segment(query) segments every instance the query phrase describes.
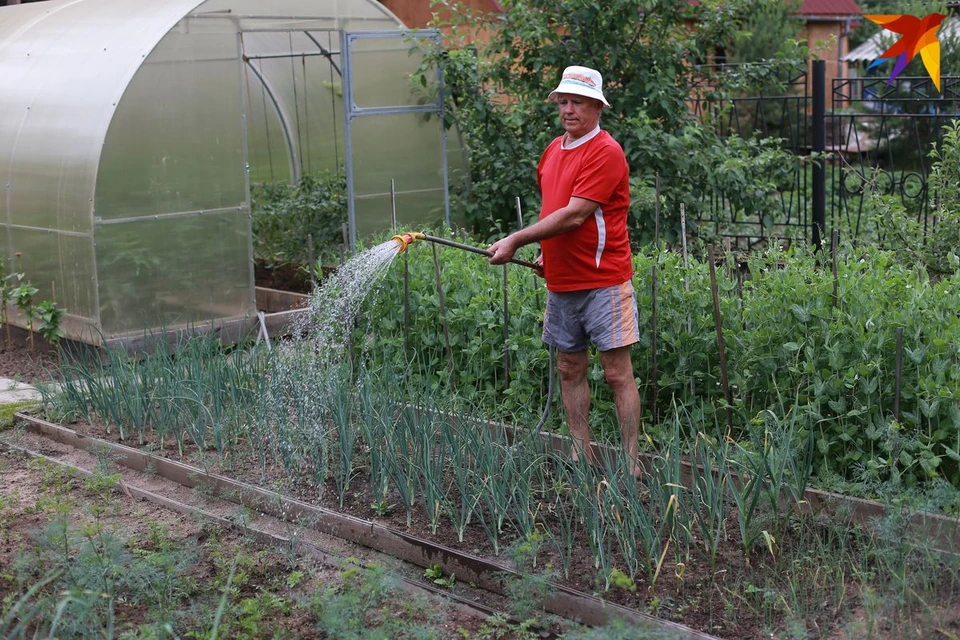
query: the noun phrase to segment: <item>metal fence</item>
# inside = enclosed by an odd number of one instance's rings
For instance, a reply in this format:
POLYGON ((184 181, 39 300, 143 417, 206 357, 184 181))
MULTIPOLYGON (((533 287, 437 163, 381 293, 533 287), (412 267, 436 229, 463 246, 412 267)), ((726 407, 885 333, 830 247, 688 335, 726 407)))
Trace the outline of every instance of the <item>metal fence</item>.
POLYGON ((721 196, 711 195, 700 205, 699 226, 739 248, 751 248, 776 239, 803 240, 818 243, 836 229, 843 238, 865 238, 884 240, 870 216, 870 193, 894 195, 927 230, 935 223, 936 194, 927 185, 933 163, 929 152, 941 144, 943 127, 960 116, 960 77, 942 77, 940 93, 929 78, 901 77, 888 84, 887 77, 837 78, 827 85, 824 61, 816 61, 811 73, 798 73, 779 84, 780 92, 729 98, 721 101, 706 99, 694 101, 693 108, 700 118, 708 120, 721 135, 781 137, 783 148, 800 157, 823 156, 823 162, 798 162, 790 188, 772 195, 769 210, 747 214, 735 211, 721 196))

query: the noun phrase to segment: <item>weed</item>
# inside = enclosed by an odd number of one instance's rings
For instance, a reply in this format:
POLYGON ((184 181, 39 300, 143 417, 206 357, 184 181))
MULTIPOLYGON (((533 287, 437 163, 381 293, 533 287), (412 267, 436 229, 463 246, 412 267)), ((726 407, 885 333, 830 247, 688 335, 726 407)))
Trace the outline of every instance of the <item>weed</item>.
POLYGON ((292 589, 295 588, 304 580, 305 576, 304 572, 297 570, 295 570, 290 572, 287 577, 286 582, 287 587, 292 589))
POLYGON ((452 587, 455 582, 455 574, 446 575, 441 565, 437 564, 433 564, 424 571, 424 577, 436 584, 443 587, 448 588, 452 587))
POLYGON ((425 612, 420 605, 398 618, 392 607, 388 608, 387 603, 393 600, 392 596, 397 588, 395 580, 387 575, 381 567, 375 565, 365 568, 356 567, 348 569, 341 574, 342 581, 338 587, 318 588, 311 601, 311 609, 318 620, 318 629, 329 637, 340 638, 344 640, 379 639, 384 640, 402 635, 406 637, 437 637, 417 619, 425 617, 425 612))
POLYGON ((385 517, 391 513, 396 505, 385 500, 381 500, 371 503, 370 507, 378 517, 385 517))

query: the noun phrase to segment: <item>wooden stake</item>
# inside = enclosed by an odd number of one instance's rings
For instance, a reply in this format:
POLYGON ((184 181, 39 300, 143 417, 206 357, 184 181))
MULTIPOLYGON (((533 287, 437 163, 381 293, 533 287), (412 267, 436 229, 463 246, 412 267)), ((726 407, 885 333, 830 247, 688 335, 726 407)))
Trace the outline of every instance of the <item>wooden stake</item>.
POLYGON ((438 295, 439 301, 441 320, 445 344, 451 388, 454 388, 454 368, 448 324, 445 311, 445 300, 443 290, 439 261, 436 247, 436 243, 430 243, 432 249, 438 295))
POLYGON ((398 226, 397 222, 396 199, 395 180, 391 177, 390 184, 390 193, 391 215, 391 227, 395 234, 398 226))
POLYGON ((508 296, 508 265, 504 263, 503 268, 502 299, 503 301, 503 330, 504 352, 503 356, 504 366, 504 370, 505 388, 509 388, 510 380, 510 364, 509 337, 509 319, 508 296))
MULTIPOLYGON (((541 307, 539 289, 539 278, 535 273, 533 281, 535 298, 535 305, 539 311, 541 307)), ((520 197, 518 195, 515 199, 516 209, 518 220, 518 229, 524 228, 524 224, 522 216, 521 201, 520 197)))
POLYGON ((651 370, 650 377, 651 385, 650 400, 653 425, 659 424, 658 407, 658 369, 657 356, 658 346, 657 337, 658 333, 657 318, 657 280, 658 276, 657 261, 659 254, 660 200, 660 180, 658 171, 655 177, 655 239, 653 261, 651 268, 651 370))
POLYGON ((837 229, 832 230, 831 250, 833 285, 832 303, 834 307, 837 307, 839 303, 839 291, 838 268, 837 256, 838 252, 838 243, 839 233, 837 229))
POLYGON ((715 263, 714 248, 712 244, 708 246, 708 258, 710 270, 710 278, 713 303, 713 312, 718 343, 718 351, 721 374, 721 382, 727 406, 726 408, 728 432, 732 431, 732 398, 729 385, 722 327, 722 319, 720 311, 715 263))
POLYGON ((312 292, 316 285, 314 258, 314 248, 312 234, 308 234, 307 239, 308 266, 309 268, 309 278, 312 292))
MULTIPOLYGON (((685 204, 681 202, 680 206, 681 228, 681 236, 683 260, 685 272, 688 270, 688 257, 686 237, 686 229, 685 204)), ((690 387, 691 399, 695 394, 694 379, 692 370, 690 373, 690 387)), ((688 312, 687 319, 687 327, 688 335, 692 335, 692 318, 688 312)), ((685 292, 689 292, 689 274, 685 273, 684 284, 685 292)))
POLYGON ((901 385, 902 363, 903 339, 903 328, 898 326, 896 334, 895 372, 895 387, 893 412, 895 420, 899 422, 900 416, 900 405, 901 385))

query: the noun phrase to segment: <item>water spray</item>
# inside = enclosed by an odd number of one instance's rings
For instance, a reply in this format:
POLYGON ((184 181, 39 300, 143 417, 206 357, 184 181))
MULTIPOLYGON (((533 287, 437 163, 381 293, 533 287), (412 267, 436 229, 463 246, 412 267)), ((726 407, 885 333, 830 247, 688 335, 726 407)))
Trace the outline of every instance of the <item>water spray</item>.
MULTIPOLYGON (((391 239, 397 242, 400 248, 398 253, 402 253, 412 244, 418 240, 422 240, 474 253, 488 257, 492 257, 493 253, 487 250, 477 247, 464 244, 443 238, 433 236, 418 232, 410 232, 401 234, 394 235, 391 239)), ((532 262, 511 258, 509 262, 539 271, 542 267, 532 262)))
MULTIPOLYGON (((399 253, 405 252, 408 247, 418 240, 422 240, 467 251, 488 257, 494 255, 490 251, 477 247, 464 244, 418 232, 409 232, 395 235, 391 239, 399 244, 399 253)), ((534 430, 538 432, 543 429, 549 416, 554 393, 555 379, 555 348, 551 344, 548 348, 549 359, 547 399, 540 419, 534 430)), ((539 273, 541 266, 531 262, 510 258, 509 262, 533 269, 539 273)))

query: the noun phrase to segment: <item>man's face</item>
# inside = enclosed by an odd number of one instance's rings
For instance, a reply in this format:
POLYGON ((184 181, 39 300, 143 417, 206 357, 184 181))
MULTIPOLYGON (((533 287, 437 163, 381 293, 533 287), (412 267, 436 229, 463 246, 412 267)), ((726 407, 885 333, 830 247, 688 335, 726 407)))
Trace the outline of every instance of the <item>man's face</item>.
POLYGON ((600 101, 575 94, 559 93, 557 97, 558 110, 562 126, 572 139, 576 139, 585 135, 591 131, 597 126, 603 106, 600 101))

